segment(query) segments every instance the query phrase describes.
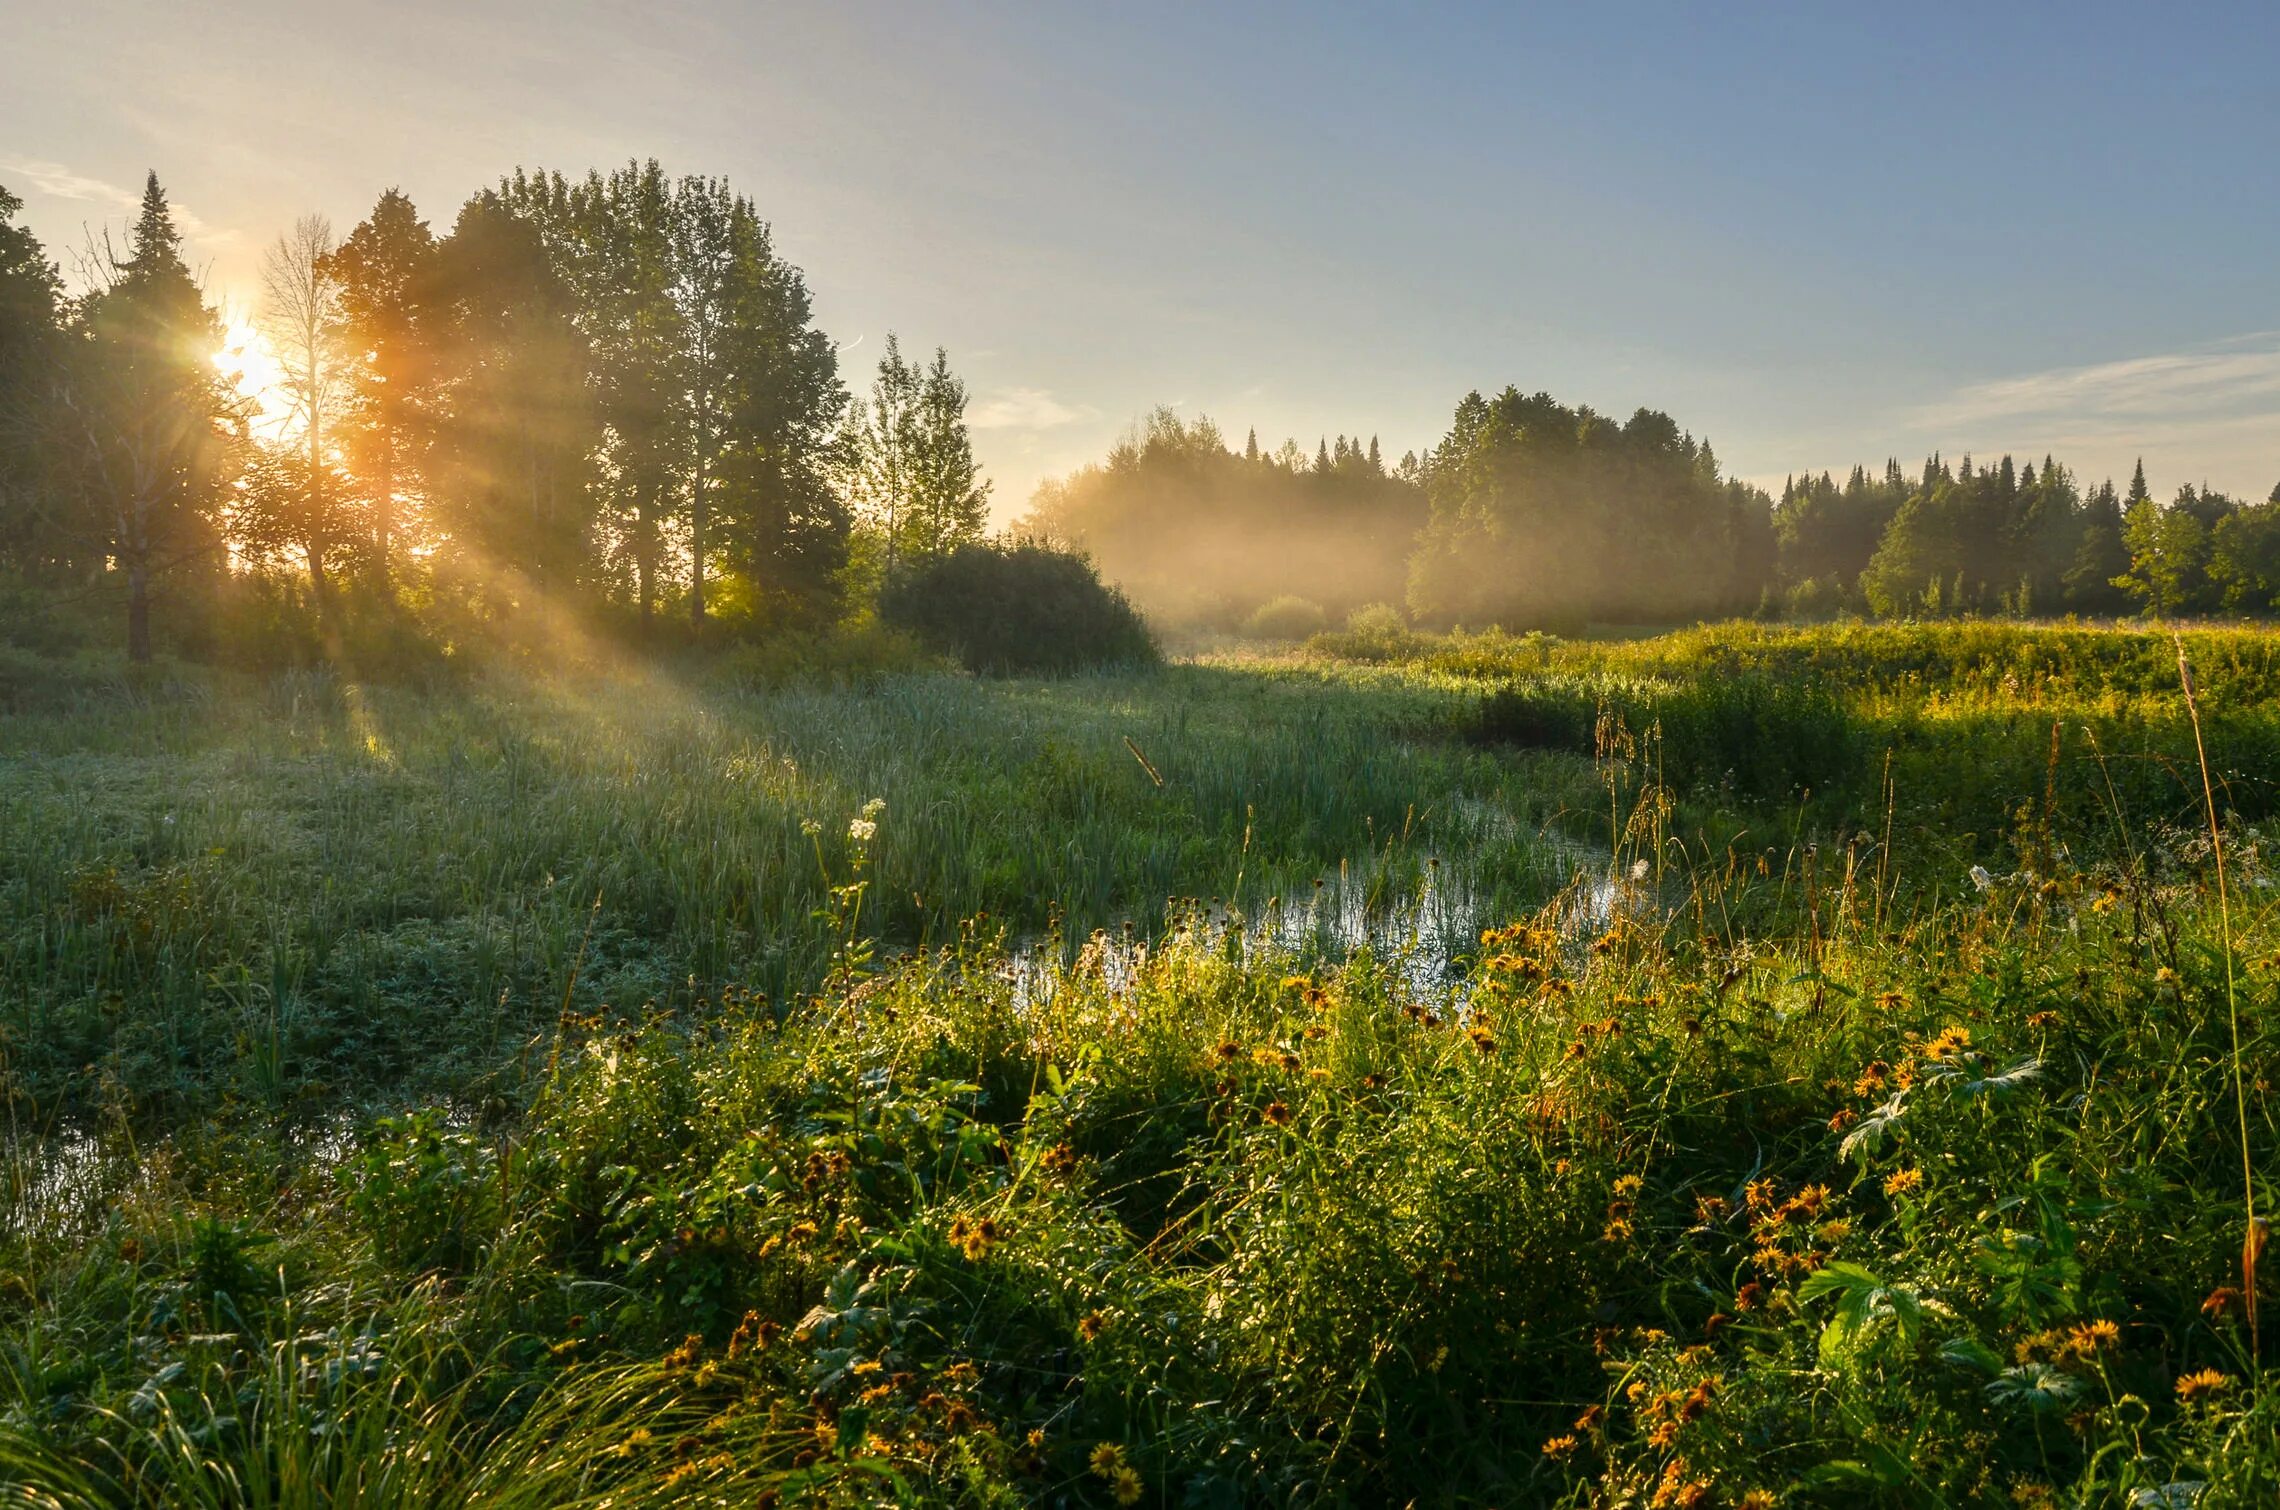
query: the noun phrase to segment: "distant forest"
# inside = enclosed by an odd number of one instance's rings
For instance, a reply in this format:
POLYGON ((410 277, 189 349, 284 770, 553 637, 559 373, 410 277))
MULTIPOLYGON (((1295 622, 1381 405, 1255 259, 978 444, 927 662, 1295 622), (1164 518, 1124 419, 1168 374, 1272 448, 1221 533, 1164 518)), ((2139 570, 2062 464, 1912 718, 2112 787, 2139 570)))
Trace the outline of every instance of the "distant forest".
POLYGON ((1878 615, 2268 615, 2280 610, 2280 486, 2258 504, 2186 485, 2166 505, 2151 497, 2141 465, 2123 492, 2110 480, 2086 488, 2057 460, 1946 461, 1791 478, 1779 498, 1722 474, 1711 448, 1659 412, 1640 409, 1626 423, 1509 388, 1492 398, 1468 393, 1439 445, 1387 466, 1375 440, 1323 442, 1311 457, 1292 443, 1262 455, 1254 438, 1235 452, 1212 423, 1158 411, 1100 463, 1040 488, 1025 527, 1090 553, 1148 612, 1169 620, 1236 630, 1334 621, 1367 604, 1401 605, 1422 625, 1578 628, 1589 622, 1664 624, 1743 613, 1809 619, 1849 611, 1878 615))
MULTIPOLYGON (((890 334, 866 393, 850 394, 834 343, 814 325, 805 274, 781 259, 757 207, 718 178, 668 177, 654 161, 578 177, 521 170, 466 199, 440 234, 394 189, 344 236, 306 216, 268 250, 257 323, 275 367, 252 398, 223 370, 224 322, 184 260, 177 221, 155 173, 122 241, 99 235, 78 253, 76 293, 0 188, 0 644, 68 650, 87 603, 121 621, 130 658, 168 650, 263 661, 324 659, 361 638, 434 647, 520 626, 539 642, 569 626, 767 641, 837 632, 899 613, 997 666, 1041 631, 992 607, 1011 596, 1063 605, 1119 657, 1138 644, 1121 601, 1100 601, 1048 553, 987 541, 990 497, 966 428, 967 391, 941 350, 911 361, 890 334)), ((1660 624, 1737 614, 2268 614, 2280 610, 2280 489, 2258 504, 2187 486, 2164 504, 2136 477, 2087 487, 2057 461, 1946 462, 1791 479, 1779 498, 1723 474, 1710 445, 1648 408, 1622 421, 1511 388, 1462 398, 1440 443, 1389 462, 1374 437, 1234 446, 1211 422, 1157 410, 1098 463, 1040 487, 1017 533, 1086 555, 1158 623, 1296 638, 1380 604, 1429 626, 1660 624)))

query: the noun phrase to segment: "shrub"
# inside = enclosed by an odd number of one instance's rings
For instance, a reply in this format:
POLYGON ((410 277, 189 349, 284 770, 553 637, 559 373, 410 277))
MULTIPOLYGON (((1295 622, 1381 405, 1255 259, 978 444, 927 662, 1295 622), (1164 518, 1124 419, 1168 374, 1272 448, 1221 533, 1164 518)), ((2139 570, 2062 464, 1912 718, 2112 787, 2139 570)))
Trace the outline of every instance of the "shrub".
POLYGON ((1327 625, 1327 618, 1320 605, 1301 597, 1285 594, 1264 603, 1251 614, 1245 624, 1246 632, 1254 637, 1275 640, 1301 640, 1321 632, 1327 625))
POLYGON ((1340 658, 1371 662, 1399 661, 1416 652, 1424 643, 1423 637, 1411 630, 1401 611, 1389 605, 1375 602, 1352 610, 1344 630, 1317 635, 1311 643, 1315 650, 1340 658))
POLYGON ((1153 664, 1159 654, 1143 620, 1120 591, 1103 583, 1088 558, 1033 542, 967 544, 910 569, 889 583, 881 595, 880 618, 981 674, 1060 673, 1107 665, 1153 664))

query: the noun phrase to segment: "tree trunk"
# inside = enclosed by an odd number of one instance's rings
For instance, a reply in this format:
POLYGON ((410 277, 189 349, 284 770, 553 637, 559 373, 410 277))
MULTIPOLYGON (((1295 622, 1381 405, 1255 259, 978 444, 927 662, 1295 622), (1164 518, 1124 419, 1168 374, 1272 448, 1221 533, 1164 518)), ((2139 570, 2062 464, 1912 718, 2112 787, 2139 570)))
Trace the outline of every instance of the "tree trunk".
POLYGON ((147 562, 138 552, 128 563, 128 652, 130 661, 138 664, 147 663, 152 659, 149 604, 149 587, 150 575, 147 562))
POLYGON ((657 546, 654 521, 644 518, 637 525, 638 532, 635 553, 639 626, 644 640, 649 636, 653 613, 654 561, 657 546))
POLYGON ((378 580, 384 589, 389 584, 391 573, 394 490, 394 441, 383 435, 375 511, 378 580))
POLYGON ((332 592, 321 547, 313 542, 305 542, 304 548, 311 584, 312 600, 316 610, 320 626, 329 626, 332 620, 332 592))

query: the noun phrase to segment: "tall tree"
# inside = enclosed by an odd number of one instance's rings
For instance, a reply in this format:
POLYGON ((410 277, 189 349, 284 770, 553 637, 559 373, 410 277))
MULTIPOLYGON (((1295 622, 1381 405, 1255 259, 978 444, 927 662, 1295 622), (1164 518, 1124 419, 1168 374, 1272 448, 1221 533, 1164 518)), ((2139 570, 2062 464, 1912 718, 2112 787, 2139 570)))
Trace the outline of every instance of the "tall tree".
POLYGON ((337 286, 345 355, 343 403, 338 424, 349 469, 369 519, 373 572, 383 587, 390 581, 407 496, 418 496, 424 408, 435 378, 432 342, 423 300, 433 287, 437 241, 409 198, 393 187, 382 194, 368 217, 351 231, 331 257, 329 270, 337 286))
POLYGON ((850 409, 843 437, 848 492, 856 510, 882 542, 887 574, 894 574, 906 535, 918 468, 924 387, 923 369, 902 359, 896 334, 889 331, 867 403, 859 399, 850 409))
POLYGON ((323 618, 332 612, 335 558, 353 534, 334 448, 333 423, 348 391, 348 353, 343 341, 341 282, 333 260, 335 245, 329 221, 319 215, 306 215, 268 250, 264 260, 261 326, 283 372, 280 385, 292 403, 286 431, 279 439, 295 452, 292 465, 267 470, 247 498, 250 538, 263 545, 287 540, 303 555, 314 603, 323 618))
POLYGON ((910 554, 929 557, 982 537, 986 523, 990 484, 981 478, 964 417, 969 398, 965 384, 950 372, 945 350, 938 347, 932 364, 924 372, 919 391, 912 462, 909 516, 910 554))
POLYGON ((98 287, 81 303, 81 335, 67 365, 64 405, 78 445, 79 525, 126 579, 128 654, 137 663, 152 658, 151 603, 155 578, 200 560, 218 568, 216 510, 242 414, 215 365, 222 327, 181 257, 180 238, 163 190, 152 172, 123 259, 105 246, 89 263, 98 287))
POLYGON ((504 604, 529 595, 565 603, 591 570, 593 507, 587 479, 601 437, 588 381, 591 352, 576 324, 576 296, 534 221, 516 212, 501 192, 485 191, 464 204, 449 234, 439 242, 430 278, 417 297, 432 371, 425 428, 431 506, 452 571, 504 604))
POLYGON ((23 204, 20 199, 0 186, 0 559, 25 569, 47 555, 47 493, 52 483, 47 429, 51 416, 53 372, 62 352, 62 286, 59 272, 29 229, 11 223, 23 204))

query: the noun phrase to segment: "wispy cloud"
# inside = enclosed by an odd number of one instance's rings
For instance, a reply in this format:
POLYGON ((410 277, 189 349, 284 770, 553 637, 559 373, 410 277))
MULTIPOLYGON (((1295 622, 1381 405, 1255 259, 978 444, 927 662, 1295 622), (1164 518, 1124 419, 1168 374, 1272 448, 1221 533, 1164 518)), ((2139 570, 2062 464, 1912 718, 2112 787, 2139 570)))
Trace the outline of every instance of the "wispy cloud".
POLYGON ((2280 332, 2259 332, 2195 349, 2057 369, 1967 386, 1910 416, 1926 430, 1948 430, 1994 420, 2035 418, 2137 420, 2213 414, 2238 415, 2247 409, 2272 408, 2280 396, 2280 332))
MULTIPOLYGON (((0 158, 0 173, 23 182, 41 194, 66 201, 100 206, 109 211, 136 212, 141 204, 141 188, 129 188, 73 171, 64 164, 46 161, 0 158)), ((234 233, 216 230, 178 202, 171 202, 178 227, 187 235, 209 241, 228 240, 234 233)))
POLYGON ((1064 403, 1047 390, 1032 388, 1014 388, 996 394, 974 405, 967 416, 970 427, 977 430, 1008 429, 1042 430, 1099 419, 1099 411, 1091 407, 1064 403))

